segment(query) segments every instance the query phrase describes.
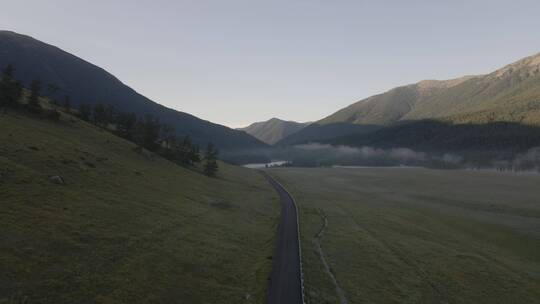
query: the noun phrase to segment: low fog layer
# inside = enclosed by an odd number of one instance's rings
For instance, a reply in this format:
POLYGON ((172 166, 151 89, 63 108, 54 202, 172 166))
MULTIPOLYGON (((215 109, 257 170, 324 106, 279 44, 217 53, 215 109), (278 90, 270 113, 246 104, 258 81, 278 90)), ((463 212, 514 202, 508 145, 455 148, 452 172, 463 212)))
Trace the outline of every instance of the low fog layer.
POLYGON ((287 160, 291 166, 332 166, 336 165, 345 166, 419 166, 441 168, 490 168, 500 170, 527 171, 540 171, 540 147, 533 148, 523 153, 516 154, 512 153, 488 152, 465 152, 461 153, 453 152, 440 153, 417 151, 407 148, 395 148, 387 149, 368 147, 333 146, 328 144, 311 143, 286 147, 262 149, 226 154, 223 158, 239 164, 268 162, 272 160, 287 160))
POLYGON ((294 164, 303 165, 308 165, 312 164, 321 165, 358 165, 383 166, 406 165, 413 166, 418 165, 426 165, 429 163, 436 163, 454 166, 461 164, 464 160, 460 155, 447 153, 440 156, 431 155, 425 152, 417 151, 407 148, 397 148, 385 149, 369 147, 363 147, 359 148, 347 146, 334 146, 327 144, 309 143, 311 144, 296 145, 290 149, 291 160, 294 164))

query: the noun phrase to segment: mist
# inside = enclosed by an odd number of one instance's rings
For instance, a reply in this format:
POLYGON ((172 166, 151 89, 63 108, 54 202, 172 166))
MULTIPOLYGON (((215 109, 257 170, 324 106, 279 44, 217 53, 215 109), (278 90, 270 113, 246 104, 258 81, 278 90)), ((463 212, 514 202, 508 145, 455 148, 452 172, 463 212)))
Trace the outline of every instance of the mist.
POLYGON ((495 151, 435 152, 418 151, 404 147, 391 148, 387 149, 366 146, 362 147, 356 147, 315 143, 310 143, 284 147, 276 147, 265 149, 258 149, 243 151, 227 152, 222 155, 224 160, 237 164, 260 163, 267 163, 277 160, 288 161, 287 166, 311 167, 328 166, 411 166, 452 169, 489 169, 501 171, 531 171, 540 172, 540 147, 532 148, 522 153, 500 152, 495 151))
POLYGON ((540 172, 540 147, 536 147, 530 149, 524 153, 517 154, 515 158, 511 160, 497 160, 493 162, 493 167, 498 170, 503 171, 529 171, 540 172))

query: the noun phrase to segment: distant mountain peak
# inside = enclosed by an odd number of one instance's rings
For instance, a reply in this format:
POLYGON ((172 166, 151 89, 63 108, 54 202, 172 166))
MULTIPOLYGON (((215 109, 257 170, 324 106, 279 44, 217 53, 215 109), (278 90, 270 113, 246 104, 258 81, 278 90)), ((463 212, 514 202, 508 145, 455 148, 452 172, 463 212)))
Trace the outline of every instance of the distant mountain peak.
POLYGON ((272 145, 284 138, 299 131, 310 123, 301 123, 293 121, 287 121, 274 117, 266 121, 252 123, 252 124, 244 128, 238 128, 247 133, 268 144, 272 145))

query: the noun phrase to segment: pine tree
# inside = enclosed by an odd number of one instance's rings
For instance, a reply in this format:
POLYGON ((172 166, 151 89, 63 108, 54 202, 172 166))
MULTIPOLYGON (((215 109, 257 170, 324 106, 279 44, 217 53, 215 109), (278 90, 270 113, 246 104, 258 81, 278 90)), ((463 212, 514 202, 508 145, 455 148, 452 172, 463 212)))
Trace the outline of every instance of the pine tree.
POLYGON ((28 101, 28 109, 33 112, 39 112, 41 111, 41 107, 39 103, 39 98, 41 91, 42 85, 40 80, 33 80, 30 85, 30 95, 28 101))
POLYGON ((71 111, 71 106, 70 97, 68 95, 64 95, 63 106, 65 111, 68 113, 71 111))
POLYGON ((174 127, 172 125, 168 124, 164 124, 161 129, 161 137, 162 141, 164 144, 165 148, 170 149, 172 148, 175 143, 176 140, 174 127))
POLYGON ((200 152, 199 151, 199 147, 196 145, 192 145, 189 151, 189 160, 191 164, 197 163, 201 162, 200 152))
POLYGON ((110 104, 107 104, 105 107, 104 119, 106 124, 109 123, 115 123, 116 117, 116 110, 114 106, 110 104))
POLYGON ((134 133, 133 135, 137 122, 137 116, 133 113, 128 113, 122 112, 118 114, 117 122, 118 124, 118 132, 120 136, 129 140, 133 140, 135 138, 134 133))
POLYGON ((208 176, 214 176, 216 173, 218 169, 217 158, 218 152, 217 150, 212 143, 208 143, 204 158, 205 161, 204 166, 204 173, 208 176))
POLYGON ((60 92, 61 88, 58 85, 51 83, 47 85, 47 93, 50 98, 54 100, 56 95, 60 92))
POLYGON ((105 108, 102 103, 99 103, 95 105, 93 111, 92 116, 94 124, 99 125, 105 125, 106 123, 106 115, 105 108))
POLYGON ((179 148, 180 152, 180 161, 184 164, 192 164, 192 163, 190 159, 190 155, 189 155, 192 148, 192 144, 191 139, 188 134, 186 135, 183 140, 179 148))
POLYGON ((155 116, 150 114, 146 114, 144 120, 142 124, 142 146, 147 149, 151 151, 155 151, 157 147, 157 143, 159 139, 160 132, 161 126, 158 119, 153 117, 155 116))
POLYGON ((12 65, 7 65, 2 71, 2 75, 0 85, 0 107, 10 107, 15 108, 18 106, 18 102, 22 94, 22 84, 19 82, 14 80, 13 77, 15 69, 12 65))
POLYGON ((82 120, 86 121, 90 121, 91 111, 89 106, 85 104, 81 104, 79 107, 79 116, 82 120))
POLYGON ((2 71, 2 81, 9 81, 13 80, 15 69, 13 66, 14 65, 8 64, 2 71))

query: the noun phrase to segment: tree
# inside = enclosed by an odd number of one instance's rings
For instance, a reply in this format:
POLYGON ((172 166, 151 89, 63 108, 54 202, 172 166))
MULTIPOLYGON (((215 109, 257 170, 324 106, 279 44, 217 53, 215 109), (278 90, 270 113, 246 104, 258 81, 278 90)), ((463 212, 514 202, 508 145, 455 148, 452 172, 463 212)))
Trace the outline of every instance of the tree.
POLYGON ((218 169, 217 158, 218 152, 217 150, 212 143, 208 143, 204 158, 205 161, 204 166, 204 173, 208 176, 214 176, 216 173, 218 169))
POLYGON ((95 105, 93 111, 92 116, 94 124, 99 125, 105 125, 106 123, 106 111, 104 105, 101 103, 99 103, 95 105))
POLYGON ((104 119, 106 124, 109 123, 113 123, 115 122, 116 110, 114 106, 110 104, 108 104, 105 106, 104 119))
POLYGON ((4 109, 4 113, 6 111, 5 107, 7 106, 8 102, 6 96, 6 86, 5 86, 3 81, 1 82, 0 83, 0 109, 4 109))
POLYGON ((52 83, 49 83, 47 86, 47 94, 52 102, 53 104, 58 105, 58 100, 57 102, 56 96, 60 91, 61 90, 60 86, 57 85, 52 83))
POLYGON ((41 111, 41 107, 39 103, 39 98, 41 91, 42 86, 41 81, 36 79, 31 82, 30 87, 30 96, 28 100, 28 105, 27 105, 29 109, 30 110, 34 112, 39 112, 41 111))
POLYGON ((150 114, 146 114, 143 123, 143 127, 142 146, 147 149, 151 151, 156 150, 159 138, 161 126, 158 119, 153 117, 155 116, 150 114))
POLYGON ((50 93, 50 96, 53 96, 59 92, 61 88, 58 85, 51 83, 47 85, 47 90, 49 95, 50 93))
POLYGON ((55 108, 47 113, 47 117, 55 122, 61 121, 60 120, 61 114, 55 108))
POLYGON ((192 164, 201 162, 200 152, 199 151, 199 147, 196 145, 192 145, 188 157, 189 155, 189 160, 192 164))
POLYGON ((23 90, 23 86, 21 82, 17 81, 10 81, 12 82, 7 85, 7 90, 5 95, 6 99, 6 105, 13 108, 18 108, 19 106, 19 100, 21 99, 23 90))
POLYGON ((119 135, 120 136, 129 140, 131 140, 135 139, 134 134, 133 135, 137 122, 137 116, 133 113, 128 113, 122 112, 118 114, 117 123, 117 131, 119 135))
POLYGON ((65 111, 69 113, 71 110, 71 106, 70 97, 68 95, 64 95, 63 106, 65 111))
POLYGON ((135 125, 133 132, 133 139, 135 143, 151 151, 156 151, 158 147, 158 142, 160 134, 160 130, 161 126, 158 119, 154 118, 153 114, 146 114, 144 118, 138 119, 135 125))
POLYGON ((173 147, 176 141, 175 130, 173 126, 169 124, 164 124, 161 128, 161 138, 164 145, 164 147, 169 149, 173 147))
POLYGON ((198 153, 198 149, 193 145, 189 136, 185 136, 181 143, 180 143, 175 147, 176 153, 175 159, 179 161, 185 165, 192 165, 196 162, 200 162, 200 157, 198 153))
POLYGON ((2 71, 2 76, 0 84, 0 107, 6 107, 17 108, 19 104, 19 99, 21 98, 23 86, 20 82, 13 79, 15 68, 11 65, 7 65, 2 71))
POLYGON ((82 120, 87 121, 91 120, 90 119, 91 114, 91 110, 89 106, 85 104, 81 104, 79 107, 79 116, 82 120))
POLYGON ((13 65, 9 64, 2 70, 2 81, 9 81, 13 80, 15 69, 13 65))
POLYGON ((187 135, 184 139, 182 144, 183 156, 183 162, 186 164, 192 165, 195 163, 199 163, 201 160, 200 154, 198 146, 193 144, 189 135, 187 135))

